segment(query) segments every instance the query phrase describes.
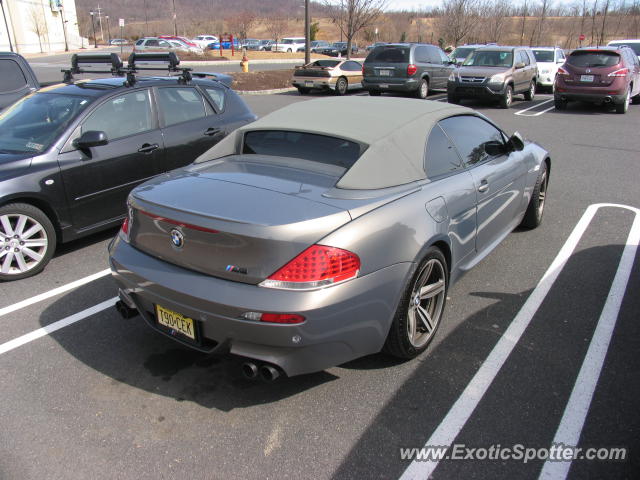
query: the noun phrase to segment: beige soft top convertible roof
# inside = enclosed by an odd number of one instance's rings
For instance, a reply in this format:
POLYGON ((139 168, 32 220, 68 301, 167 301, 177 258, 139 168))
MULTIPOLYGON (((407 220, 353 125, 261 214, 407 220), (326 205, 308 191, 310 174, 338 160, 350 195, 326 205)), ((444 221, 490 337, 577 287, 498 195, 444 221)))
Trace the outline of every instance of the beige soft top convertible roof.
POLYGON ((425 144, 432 127, 440 120, 454 115, 475 113, 471 109, 441 102, 402 98, 354 96, 350 97, 329 98, 297 102, 282 108, 254 122, 239 128, 198 158, 196 163, 241 153, 243 132, 257 130, 286 130, 313 133, 343 138, 366 145, 367 149, 337 183, 335 187, 349 189, 374 189, 396 186, 425 178, 424 163, 425 144))

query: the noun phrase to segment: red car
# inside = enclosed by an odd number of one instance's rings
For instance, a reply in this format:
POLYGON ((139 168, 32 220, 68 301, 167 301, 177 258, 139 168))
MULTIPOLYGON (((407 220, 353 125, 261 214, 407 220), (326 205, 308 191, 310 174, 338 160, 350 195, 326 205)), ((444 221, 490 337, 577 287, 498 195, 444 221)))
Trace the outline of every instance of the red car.
POLYGON ((185 37, 180 36, 164 35, 160 35, 158 38, 166 39, 171 40, 179 40, 188 45, 192 47, 200 48, 199 47, 199 46, 194 43, 190 40, 185 37))
POLYGON ((554 99, 556 109, 561 110, 565 109, 569 101, 575 100, 598 103, 614 104, 617 113, 626 113, 631 102, 640 104, 640 62, 634 52, 628 47, 613 47, 583 48, 575 50, 568 56, 566 61, 558 70, 555 82, 554 99))

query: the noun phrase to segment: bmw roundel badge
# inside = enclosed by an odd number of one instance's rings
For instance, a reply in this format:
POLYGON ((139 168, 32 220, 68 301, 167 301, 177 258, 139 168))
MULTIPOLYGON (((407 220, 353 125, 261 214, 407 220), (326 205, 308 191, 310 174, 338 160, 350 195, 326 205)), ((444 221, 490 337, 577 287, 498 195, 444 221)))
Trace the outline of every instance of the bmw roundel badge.
POLYGON ((174 228, 170 232, 172 245, 177 248, 182 248, 184 244, 184 237, 183 233, 179 230, 174 228))

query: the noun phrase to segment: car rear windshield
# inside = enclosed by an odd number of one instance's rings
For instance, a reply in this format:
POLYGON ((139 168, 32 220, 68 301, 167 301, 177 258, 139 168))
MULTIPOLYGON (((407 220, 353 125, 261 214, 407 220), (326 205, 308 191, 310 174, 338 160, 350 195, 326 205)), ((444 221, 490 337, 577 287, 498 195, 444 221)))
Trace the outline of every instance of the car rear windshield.
POLYGON ((333 68, 337 66, 340 62, 340 60, 317 60, 309 65, 309 66, 314 67, 328 67, 333 68))
POLYGON ((612 51, 574 51, 569 57, 567 61, 570 65, 577 67, 608 67, 617 65, 620 61, 620 55, 612 51))
POLYGON ((32 153, 37 154, 45 151, 58 137, 72 120, 89 105, 92 100, 91 97, 44 93, 39 93, 25 97, 0 114, 0 151, 7 151, 11 153, 32 153))
POLYGON ((361 155, 362 149, 360 144, 340 138, 303 132, 276 130, 259 130, 245 132, 242 154, 254 154, 295 158, 303 159, 329 165, 339 166, 348 169, 354 164, 361 155))
POLYGON ((512 52, 506 51, 480 51, 476 50, 469 56, 466 59, 463 63, 464 66, 503 67, 511 67, 513 62, 513 56, 512 52))
POLYGON ((534 48, 533 52, 537 62, 554 62, 554 51, 544 50, 535 50, 534 48))
POLYGON ((637 56, 640 56, 640 42, 612 42, 608 44, 611 46, 622 46, 624 45, 629 47, 634 51, 637 56))
POLYGON ((375 48, 366 59, 367 62, 394 63, 408 63, 410 56, 410 47, 381 46, 375 48))

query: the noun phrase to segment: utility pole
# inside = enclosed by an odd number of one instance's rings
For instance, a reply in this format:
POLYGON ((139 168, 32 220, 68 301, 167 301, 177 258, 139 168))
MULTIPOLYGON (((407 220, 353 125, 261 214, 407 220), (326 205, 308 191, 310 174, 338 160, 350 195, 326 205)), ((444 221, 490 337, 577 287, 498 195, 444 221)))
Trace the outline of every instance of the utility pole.
POLYGON ((65 45, 65 52, 68 52, 69 50, 67 37, 66 24, 66 20, 64 19, 63 8, 64 7, 60 6, 60 14, 62 25, 64 39, 65 45))
POLYGON ((175 0, 172 0, 173 10, 174 31, 174 36, 176 36, 178 35, 177 26, 177 20, 175 4, 175 0))
POLYGON ((101 35, 101 39, 103 43, 104 41, 104 37, 102 21, 102 10, 98 2, 97 11, 98 19, 101 35))
POLYGON ((107 21, 108 36, 108 40, 109 44, 111 43, 110 26, 109 20, 109 16, 107 15, 105 15, 106 23, 107 21))
POLYGON ((305 55, 305 59, 304 63, 306 64, 310 63, 310 19, 309 4, 309 0, 305 0, 305 55))
POLYGON ((149 36, 148 27, 148 15, 147 11, 146 0, 143 0, 145 15, 145 36, 149 36))
POLYGON ((0 7, 1 7, 5 25, 6 30, 10 48, 10 52, 14 52, 10 34, 7 20, 4 8, 4 5, 3 0, 0 0, 0 7))
POLYGON ((94 39, 94 48, 97 48, 97 40, 96 35, 94 18, 95 12, 91 11, 89 12, 91 17, 92 27, 94 39))

